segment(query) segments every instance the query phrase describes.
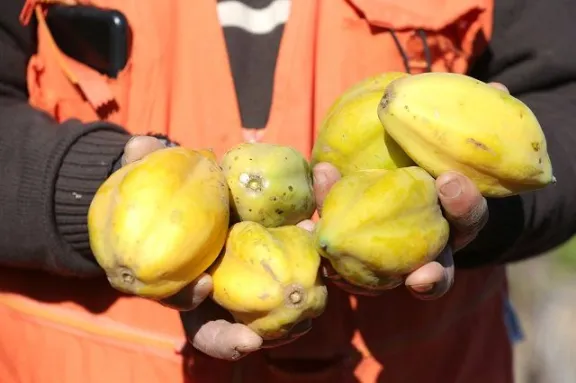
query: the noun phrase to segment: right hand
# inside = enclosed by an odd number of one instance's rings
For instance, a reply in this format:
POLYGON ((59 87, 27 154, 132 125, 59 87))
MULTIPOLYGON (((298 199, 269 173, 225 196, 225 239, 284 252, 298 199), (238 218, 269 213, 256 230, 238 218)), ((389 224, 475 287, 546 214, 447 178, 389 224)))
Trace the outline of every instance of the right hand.
MULTIPOLYGON (((292 336, 273 342, 265 341, 250 328, 240 323, 234 323, 233 319, 229 313, 208 298, 212 291, 212 279, 210 275, 204 273, 178 293, 159 302, 164 305, 180 311, 188 339, 196 349, 212 357, 231 361, 239 359, 244 356, 261 348, 274 347, 291 342, 306 333, 311 328, 294 328, 292 336)), ((164 143, 159 139, 149 136, 135 136, 126 144, 121 161, 122 166, 138 161, 154 151, 165 148, 164 143)))
MULTIPOLYGON (((311 328, 311 322, 304 322, 296 325, 287 337, 272 341, 264 340, 247 326, 233 321, 231 314, 208 298, 212 290, 212 279, 210 275, 204 274, 190 284, 186 293, 177 294, 180 298, 169 298, 167 304, 178 309, 178 303, 173 305, 174 301, 187 302, 185 297, 190 295, 193 304, 188 311, 180 309, 182 321, 184 325, 188 339, 194 348, 212 357, 232 361, 237 360, 250 353, 263 348, 269 348, 281 346, 292 342, 307 333, 311 328)), ((309 221, 304 221, 299 226, 309 230, 309 221)))
POLYGON ((193 297, 193 301, 200 302, 199 305, 190 310, 181 310, 180 313, 188 339, 194 348, 212 357, 230 361, 235 361, 254 351, 264 348, 277 347, 292 342, 308 332, 311 328, 307 326, 296 326, 288 337, 273 341, 266 341, 248 327, 240 323, 235 323, 230 313, 208 298, 212 287, 212 280, 209 275, 204 274, 190 285, 190 291, 193 297))

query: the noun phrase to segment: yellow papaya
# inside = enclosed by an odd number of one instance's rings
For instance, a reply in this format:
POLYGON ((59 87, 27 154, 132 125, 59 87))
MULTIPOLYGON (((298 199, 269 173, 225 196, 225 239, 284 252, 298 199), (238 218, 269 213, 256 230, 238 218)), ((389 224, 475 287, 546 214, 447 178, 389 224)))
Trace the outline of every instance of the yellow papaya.
POLYGON ((483 195, 489 197, 504 197, 541 188, 555 182, 545 137, 537 118, 526 104, 506 92, 468 76, 454 73, 425 73, 397 79, 388 86, 378 108, 379 118, 385 130, 417 164, 435 177, 446 171, 455 170, 467 176, 476 184, 483 195))
POLYGON ((229 193, 225 178, 213 155, 207 152, 176 147, 158 150, 140 160, 125 166, 114 173, 97 190, 88 212, 88 225, 91 248, 98 263, 104 270, 112 286, 121 291, 153 299, 160 299, 173 295, 196 278, 214 262, 224 245, 229 225, 229 193))
POLYGON ((311 162, 312 166, 322 162, 328 162, 335 166, 344 176, 353 171, 365 169, 391 169, 414 165, 414 163, 391 137, 384 130, 378 118, 377 108, 387 85, 395 79, 404 77, 409 75, 401 72, 386 72, 360 81, 349 88, 331 105, 321 125, 313 148, 311 162))
POLYGON ((248 326, 265 340, 274 340, 286 337, 295 326, 309 326, 309 321, 323 313, 327 299, 327 291, 319 273, 320 257, 315 249, 312 234, 297 226, 286 226, 274 228, 266 228, 258 223, 246 221, 234 224, 230 230, 224 252, 210 269, 213 280, 213 288, 212 299, 232 314, 235 320, 248 326))
POLYGON ((324 203, 322 215, 314 232, 316 246, 321 255, 327 259, 338 273, 351 284, 372 290, 381 290, 395 287, 402 283, 405 276, 426 263, 435 259, 447 245, 449 236, 449 226, 441 211, 434 179, 424 170, 415 166, 391 170, 377 169, 356 171, 342 178, 329 191, 324 203))
POLYGON ((242 221, 251 221, 259 223, 267 227, 275 227, 295 224, 312 216, 316 208, 313 188, 312 173, 309 165, 305 158, 296 150, 287 146, 265 143, 242 143, 226 152, 222 159, 221 166, 226 178, 230 191, 233 222, 242 221))

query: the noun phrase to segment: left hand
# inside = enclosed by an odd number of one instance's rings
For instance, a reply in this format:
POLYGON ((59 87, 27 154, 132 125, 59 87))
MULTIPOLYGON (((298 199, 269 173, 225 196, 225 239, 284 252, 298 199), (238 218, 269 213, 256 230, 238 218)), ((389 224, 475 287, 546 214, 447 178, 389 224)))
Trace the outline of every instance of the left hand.
MULTIPOLYGON (((451 236, 449 244, 435 261, 428 263, 406 276, 405 281, 406 287, 418 298, 427 300, 436 299, 444 295, 452 285, 454 280, 454 272, 453 253, 461 249, 472 241, 487 221, 488 215, 487 203, 471 180, 459 173, 453 172, 446 172, 436 179, 436 185, 441 205, 444 210, 444 214, 451 226, 451 236)), ((328 163, 321 163, 314 166, 315 192, 320 216, 323 202, 330 189, 341 177, 339 171, 332 165, 328 163)), ((323 275, 337 286, 350 293, 362 295, 378 295, 383 292, 368 291, 350 284, 337 274, 327 261, 323 260, 323 275)), ((298 225, 310 231, 314 230, 314 222, 305 220, 298 225)))

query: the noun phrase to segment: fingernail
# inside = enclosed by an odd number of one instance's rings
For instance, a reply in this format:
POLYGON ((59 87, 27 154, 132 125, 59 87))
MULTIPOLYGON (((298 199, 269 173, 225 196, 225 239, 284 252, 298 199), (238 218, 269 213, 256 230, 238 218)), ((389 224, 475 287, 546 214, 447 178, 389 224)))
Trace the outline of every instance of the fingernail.
POLYGON ((199 278, 197 280, 194 289, 197 291, 203 289, 205 289, 209 287, 209 283, 211 283, 211 279, 208 275, 204 274, 199 278))
POLYGON ((428 284, 425 284, 413 285, 409 287, 415 292, 419 294, 425 294, 433 292, 434 284, 432 283, 428 284))
POLYGON ((454 198, 458 197, 461 193, 462 192, 462 188, 460 182, 457 178, 454 178, 449 181, 441 186, 440 189, 440 194, 445 198, 451 199, 454 198))
POLYGON ((496 82, 490 82, 489 85, 504 92, 509 93, 509 91, 507 87, 503 84, 496 82))
POLYGON ((327 177, 324 171, 318 170, 316 171, 314 171, 313 176, 314 180, 314 184, 321 184, 326 182, 327 178, 327 177))
POLYGON ((133 142, 137 140, 142 136, 136 135, 134 135, 126 142, 125 147, 127 147, 133 143, 133 142))

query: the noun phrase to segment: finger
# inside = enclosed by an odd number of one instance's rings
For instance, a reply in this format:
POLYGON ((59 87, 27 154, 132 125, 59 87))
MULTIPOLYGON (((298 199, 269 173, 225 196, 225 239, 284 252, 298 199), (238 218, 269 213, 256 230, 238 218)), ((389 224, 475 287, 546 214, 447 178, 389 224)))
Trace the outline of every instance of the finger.
POLYGON ((205 323, 198 331, 192 339, 192 343, 194 347, 210 356, 221 359, 233 361, 237 360, 251 352, 258 350, 262 345, 262 338, 245 325, 237 323, 231 323, 225 320, 221 320, 212 321, 205 323))
POLYGON ((446 217, 451 225, 452 236, 451 243, 454 253, 472 241, 485 224, 488 218, 488 213, 487 202, 472 181, 468 178, 457 172, 448 172, 441 175, 436 181, 439 197, 446 217))
POLYGON ((323 204, 325 198, 331 188, 341 177, 340 173, 337 168, 332 165, 328 163, 320 163, 313 167, 314 183, 314 190, 316 199, 317 209, 320 215, 323 204))
POLYGON ((122 166, 137 161, 141 159, 147 155, 155 151, 166 147, 163 142, 154 137, 148 136, 134 136, 126 144, 122 158, 122 166))
POLYGON ((493 87, 503 91, 507 93, 509 93, 509 92, 508 88, 504 85, 500 83, 496 82, 490 82, 489 85, 493 87))
POLYGON ((205 300, 196 310, 186 311, 180 313, 186 332, 188 340, 198 350, 212 357, 231 361, 240 359, 244 356, 261 348, 262 344, 262 338, 246 326, 238 323, 233 323, 233 318, 228 312, 211 300, 205 300))
POLYGON ((195 309, 208 297, 212 290, 213 286, 211 276, 204 273, 194 281, 180 291, 176 294, 168 298, 163 299, 160 303, 164 305, 180 311, 186 311, 195 309))
POLYGON ((454 281, 454 265, 452 253, 450 246, 447 246, 435 261, 425 265, 413 272, 406 278, 405 283, 411 293, 418 298, 424 300, 429 300, 438 299, 448 292, 454 281))

